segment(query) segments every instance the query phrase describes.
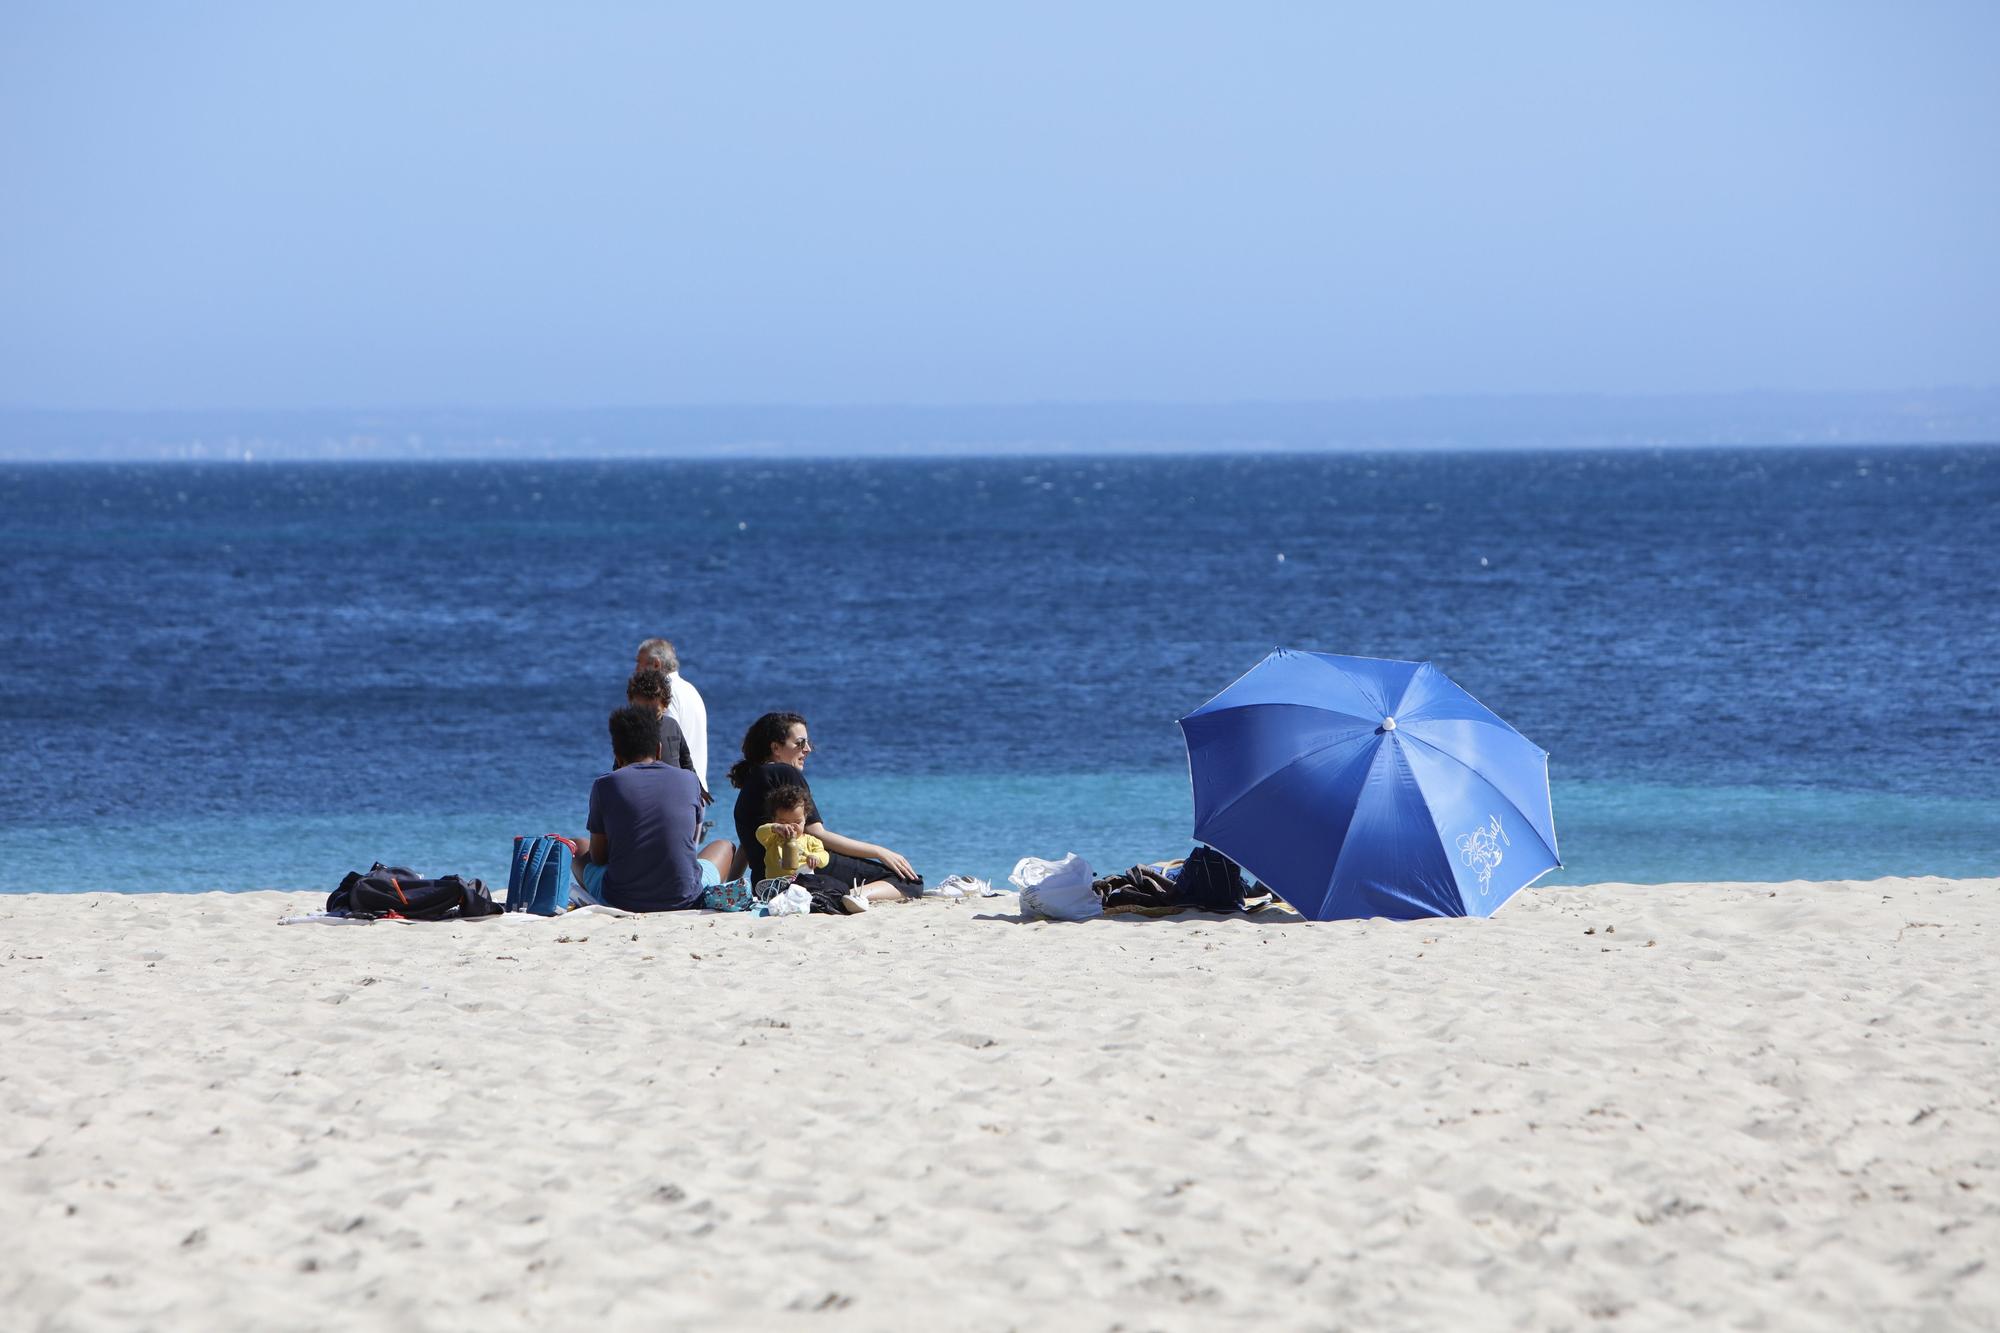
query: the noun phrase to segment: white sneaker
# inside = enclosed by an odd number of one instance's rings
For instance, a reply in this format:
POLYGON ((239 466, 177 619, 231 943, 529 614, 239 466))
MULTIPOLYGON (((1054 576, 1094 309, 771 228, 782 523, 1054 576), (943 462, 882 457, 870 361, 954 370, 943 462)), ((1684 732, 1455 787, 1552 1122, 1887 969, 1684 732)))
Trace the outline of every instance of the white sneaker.
POLYGON ((871 903, 863 894, 856 892, 851 892, 842 896, 841 902, 843 907, 848 914, 859 914, 868 911, 871 903))
POLYGON ((929 890, 927 894, 948 898, 962 898, 970 896, 995 897, 995 892, 987 881, 961 874, 951 874, 929 890))

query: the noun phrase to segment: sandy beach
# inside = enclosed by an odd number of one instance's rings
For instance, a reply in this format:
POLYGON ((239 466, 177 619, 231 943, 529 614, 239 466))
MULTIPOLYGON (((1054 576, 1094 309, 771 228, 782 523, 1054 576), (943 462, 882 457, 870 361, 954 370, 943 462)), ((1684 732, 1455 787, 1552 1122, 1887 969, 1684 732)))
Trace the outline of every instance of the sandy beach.
POLYGON ((1979 1329, 2000 1326, 2000 1003, 1994 986, 2000 880, 1852 882, 1533 889, 1490 920, 1309 924, 1285 915, 1024 924, 1011 897, 886 907, 856 919, 693 916, 279 926, 322 894, 0 896, 0 1307, 8 1330, 356 1328, 1593 1328, 1979 1329))

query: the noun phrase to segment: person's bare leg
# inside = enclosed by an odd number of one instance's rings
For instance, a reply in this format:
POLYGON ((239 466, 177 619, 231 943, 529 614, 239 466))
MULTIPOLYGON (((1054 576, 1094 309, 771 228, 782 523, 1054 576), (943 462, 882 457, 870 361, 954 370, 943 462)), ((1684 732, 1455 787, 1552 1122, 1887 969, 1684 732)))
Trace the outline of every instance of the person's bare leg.
POLYGON ((908 896, 892 881, 883 880, 861 885, 857 892, 870 901, 902 901, 908 896))
POLYGON ((714 865, 724 883, 730 882, 741 873, 735 844, 725 839, 716 839, 702 848, 698 856, 714 865))
POLYGON ((584 885, 584 868, 589 855, 590 835, 587 833, 577 840, 580 852, 572 857, 571 869, 574 881, 580 886, 584 885))

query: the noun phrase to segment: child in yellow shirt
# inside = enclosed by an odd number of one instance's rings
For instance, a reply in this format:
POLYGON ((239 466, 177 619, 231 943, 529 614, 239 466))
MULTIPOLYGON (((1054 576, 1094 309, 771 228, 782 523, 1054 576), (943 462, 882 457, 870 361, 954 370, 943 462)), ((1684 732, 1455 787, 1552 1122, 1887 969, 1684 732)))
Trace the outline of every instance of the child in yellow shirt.
POLYGON ((818 837, 805 833, 807 793, 804 788, 795 784, 785 784, 772 789, 766 807, 770 821, 758 827, 755 837, 766 850, 764 869, 766 879, 791 879, 801 871, 825 868, 831 857, 818 837))

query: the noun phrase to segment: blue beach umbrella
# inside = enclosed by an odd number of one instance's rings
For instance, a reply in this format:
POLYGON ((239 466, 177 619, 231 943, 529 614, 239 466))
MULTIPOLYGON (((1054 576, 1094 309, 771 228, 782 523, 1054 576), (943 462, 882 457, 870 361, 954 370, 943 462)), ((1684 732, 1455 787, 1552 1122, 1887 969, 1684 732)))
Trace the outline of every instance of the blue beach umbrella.
POLYGON ((1559 863, 1547 777, 1547 754, 1429 664, 1278 649, 1180 722, 1187 745, 1195 813, 1194 838, 1230 856, 1309 919, 1486 915, 1559 863))

